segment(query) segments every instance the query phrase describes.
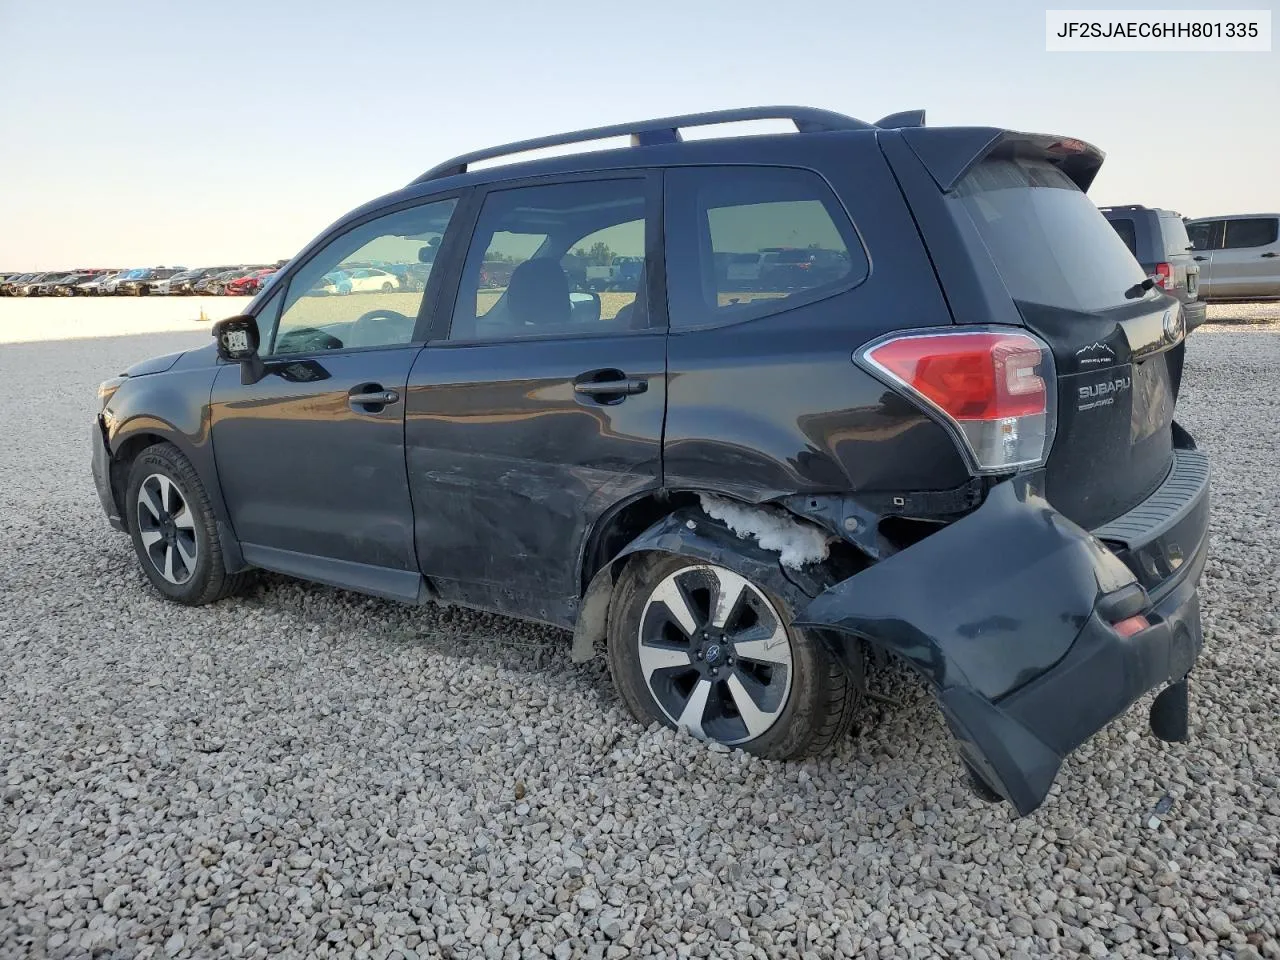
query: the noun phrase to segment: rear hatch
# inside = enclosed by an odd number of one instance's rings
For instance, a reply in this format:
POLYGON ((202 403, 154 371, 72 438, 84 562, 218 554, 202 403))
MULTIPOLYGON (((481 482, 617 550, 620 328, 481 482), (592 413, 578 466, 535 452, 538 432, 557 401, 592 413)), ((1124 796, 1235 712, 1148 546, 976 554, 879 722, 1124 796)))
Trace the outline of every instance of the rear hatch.
POLYGON ((999 310, 956 312, 957 321, 1002 315, 1018 319, 1046 342, 1053 353, 1057 383, 1056 432, 1046 466, 1046 496, 1057 509, 1088 530, 1095 528, 1148 498, 1169 474, 1173 461, 1172 423, 1183 363, 1183 319, 1178 301, 1155 288, 1118 234, 1084 193, 1102 159, 1100 153, 1082 142, 1014 134, 988 141, 978 159, 945 186, 944 203, 978 276, 994 269, 999 281, 981 284, 986 298, 1008 295, 1017 315, 1008 314, 1008 301, 999 310))

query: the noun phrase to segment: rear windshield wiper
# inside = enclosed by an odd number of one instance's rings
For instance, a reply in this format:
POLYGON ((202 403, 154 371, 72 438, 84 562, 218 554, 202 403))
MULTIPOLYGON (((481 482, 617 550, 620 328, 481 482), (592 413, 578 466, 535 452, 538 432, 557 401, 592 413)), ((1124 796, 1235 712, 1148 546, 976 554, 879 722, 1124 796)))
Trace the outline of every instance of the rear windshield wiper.
POLYGON ((1148 277, 1142 281, 1133 285, 1124 292, 1124 299, 1135 299, 1141 297, 1155 285, 1155 279, 1148 277))

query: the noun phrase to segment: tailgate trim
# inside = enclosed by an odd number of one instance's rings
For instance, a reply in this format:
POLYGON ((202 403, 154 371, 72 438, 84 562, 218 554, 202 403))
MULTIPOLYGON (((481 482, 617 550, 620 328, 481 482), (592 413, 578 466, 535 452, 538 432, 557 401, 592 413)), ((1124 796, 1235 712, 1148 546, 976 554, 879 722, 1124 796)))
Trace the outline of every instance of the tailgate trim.
POLYGON ((1128 548, 1147 543, 1169 532, 1199 499, 1209 484, 1210 469, 1208 455, 1196 450, 1175 450, 1173 466, 1168 476, 1151 496, 1125 513, 1090 532, 1099 539, 1121 544, 1128 548))

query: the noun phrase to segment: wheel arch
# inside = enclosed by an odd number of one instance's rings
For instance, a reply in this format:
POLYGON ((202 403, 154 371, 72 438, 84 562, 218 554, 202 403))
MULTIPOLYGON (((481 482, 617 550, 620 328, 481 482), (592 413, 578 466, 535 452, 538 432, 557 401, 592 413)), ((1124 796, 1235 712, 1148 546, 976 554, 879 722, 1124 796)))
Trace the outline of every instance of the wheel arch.
MULTIPOLYGON (((573 634, 572 658, 576 663, 593 659, 606 635, 611 601, 619 577, 630 562, 644 554, 661 553, 684 556, 723 566, 767 588, 787 600, 794 610, 802 609, 813 597, 870 562, 870 558, 852 544, 791 511, 786 511, 797 524, 818 529, 831 537, 831 556, 824 562, 789 571, 782 566, 778 552, 760 546, 755 540, 740 536, 702 510, 701 495, 724 496, 714 491, 692 490, 654 491, 620 505, 599 521, 586 539, 581 559, 581 600, 573 634)), ((837 641, 832 648, 850 666, 861 668, 860 652, 852 650, 847 642, 837 641)))
POLYGON ((129 473, 135 460, 149 448, 168 442, 187 458, 203 485, 216 520, 224 567, 227 573, 235 573, 246 569, 239 542, 231 526, 214 466, 207 431, 203 429, 198 436, 200 442, 194 443, 188 434, 163 418, 142 414, 117 425, 108 438, 109 477, 112 496, 127 529, 129 524, 125 494, 129 473))

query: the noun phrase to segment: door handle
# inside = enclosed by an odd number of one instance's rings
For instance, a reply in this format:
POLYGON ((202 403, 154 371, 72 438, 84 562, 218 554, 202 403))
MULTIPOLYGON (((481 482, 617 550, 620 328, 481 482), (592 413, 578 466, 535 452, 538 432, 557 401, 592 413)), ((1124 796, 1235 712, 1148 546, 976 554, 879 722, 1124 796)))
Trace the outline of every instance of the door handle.
POLYGON ((376 385, 371 385, 363 388, 358 388, 359 392, 353 392, 348 394, 349 404, 352 408, 376 406, 381 407, 398 402, 400 398, 398 393, 393 390, 382 389, 376 385))
POLYGON ((1274 258, 1280 255, 1273 251, 1270 251, 1259 255, 1263 258, 1274 258))
POLYGON ((581 382, 574 385, 574 389, 576 393, 594 397, 607 396, 620 396, 640 394, 646 392, 648 387, 647 380, 640 378, 623 378, 617 380, 581 382))
POLYGON ((1196 256, 1192 259, 1199 262, 1207 261, 1209 258, 1202 256, 1196 256))

